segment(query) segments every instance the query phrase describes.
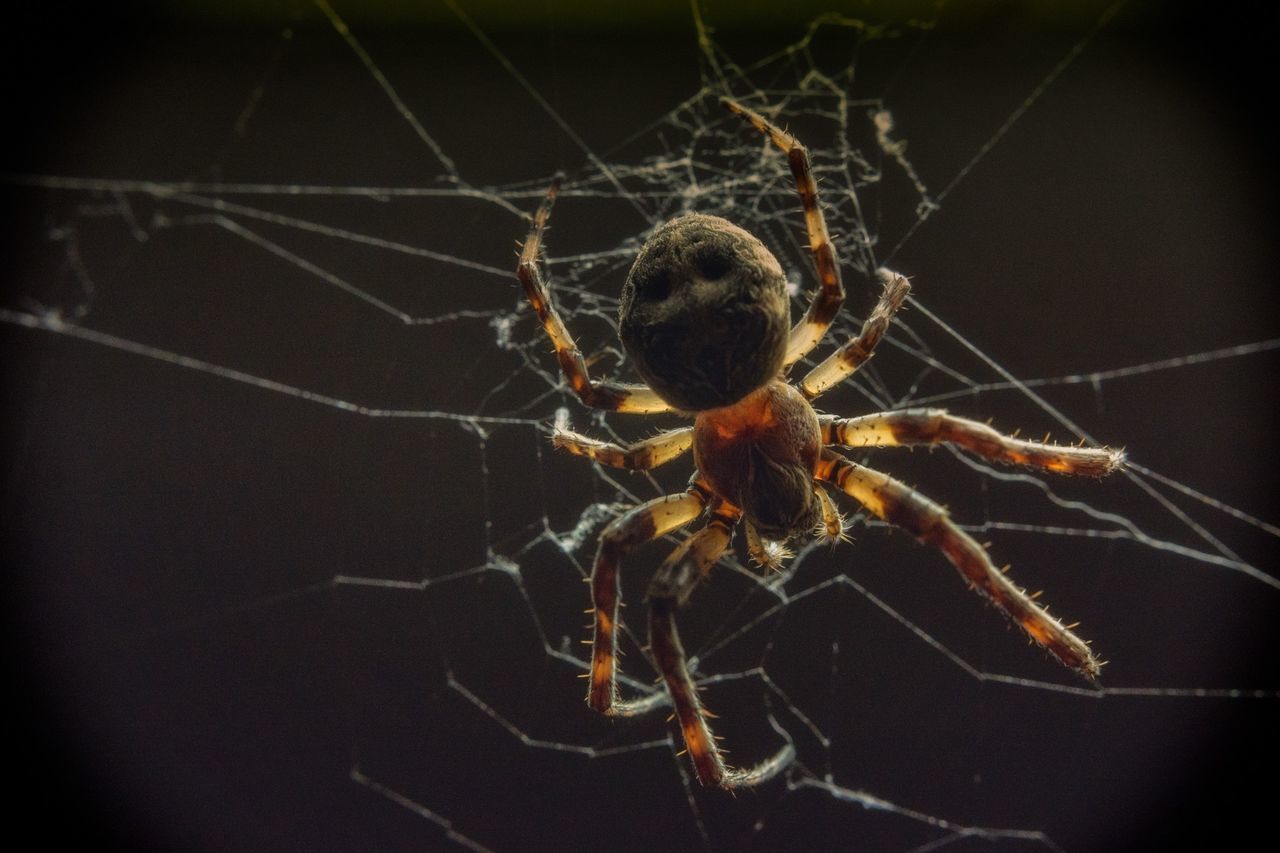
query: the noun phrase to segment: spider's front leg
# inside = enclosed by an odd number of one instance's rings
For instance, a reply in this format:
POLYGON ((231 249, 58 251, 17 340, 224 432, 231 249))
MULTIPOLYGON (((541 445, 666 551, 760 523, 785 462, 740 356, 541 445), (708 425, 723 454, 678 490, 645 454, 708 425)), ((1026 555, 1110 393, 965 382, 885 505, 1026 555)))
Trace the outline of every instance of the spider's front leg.
POLYGON ((652 413, 668 411, 671 407, 646 385, 632 385, 591 379, 583 356, 553 303, 538 266, 543 234, 558 191, 558 181, 551 185, 545 198, 534 217, 528 236, 521 251, 517 274, 527 297, 555 348, 562 371, 575 394, 589 407, 632 413, 652 413))
POLYGON ((981 592, 1032 638, 1066 665, 1092 680, 1098 676, 1101 665, 1086 643, 1044 609, 996 568, 981 545, 951 521, 945 509, 899 481, 853 462, 828 449, 824 449, 816 474, 817 479, 833 483, 877 517, 912 534, 918 539, 940 549, 968 583, 981 592))
POLYGON ((648 589, 650 651, 670 696, 686 747, 701 785, 729 788, 743 787, 762 783, 787 767, 795 757, 790 743, 773 756, 750 770, 737 770, 727 767, 706 720, 708 713, 702 706, 697 689, 690 675, 674 618, 676 610, 686 602, 693 590, 729 545, 733 529, 741 517, 741 511, 720 502, 706 526, 688 539, 667 558, 657 571, 648 589))

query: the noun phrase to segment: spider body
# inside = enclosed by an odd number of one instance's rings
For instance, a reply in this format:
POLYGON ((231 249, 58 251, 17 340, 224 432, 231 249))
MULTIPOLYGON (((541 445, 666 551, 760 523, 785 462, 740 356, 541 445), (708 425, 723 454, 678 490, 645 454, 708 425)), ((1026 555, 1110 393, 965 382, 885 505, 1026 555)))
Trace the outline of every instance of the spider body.
POLYGON ((822 447, 820 425, 812 406, 790 385, 777 379, 752 392, 731 406, 699 412, 695 420, 693 449, 696 471, 716 496, 743 510, 744 518, 764 539, 785 541, 795 535, 814 531, 820 516, 813 485, 822 447))
POLYGON ((791 328, 786 284, 777 260, 757 238, 723 218, 694 214, 678 217, 655 230, 637 257, 623 290, 619 334, 645 385, 591 379, 587 364, 552 301, 539 267, 542 238, 558 188, 554 184, 533 219, 516 273, 552 344, 569 387, 590 407, 640 414, 671 411, 693 417, 693 424, 624 446, 557 428, 555 446, 605 465, 636 470, 656 468, 692 449, 697 470, 686 492, 651 499, 616 518, 602 531, 590 578, 594 627, 587 701, 598 712, 625 716, 651 704, 624 701, 616 686, 621 562, 631 550, 704 518, 706 523, 668 554, 647 587, 649 656, 661 676, 700 783, 729 788, 758 784, 782 771, 795 757, 789 742, 770 758, 745 771, 727 767, 709 727, 676 627, 675 615, 729 545, 735 528, 744 528, 748 552, 755 562, 773 567, 786 557, 785 541, 812 532, 834 540, 842 537, 843 525, 828 488, 853 499, 869 514, 939 550, 963 579, 1055 658, 1092 680, 1102 665, 1083 641, 994 566, 984 547, 951 520, 947 510, 902 482, 844 457, 834 447, 866 449, 946 443, 986 459, 1055 473, 1104 476, 1123 464, 1121 451, 1026 441, 938 409, 910 409, 843 418, 815 413, 810 401, 852 374, 870 358, 911 289, 905 277, 881 267, 876 273, 883 292, 858 334, 818 363, 794 386, 786 374, 820 342, 845 299, 837 258, 825 225, 807 152, 795 137, 732 100, 724 103, 786 154, 802 205, 819 286, 804 316, 791 328))
POLYGON ((621 298, 619 334, 626 351, 649 386, 676 410, 694 411, 731 406, 779 375, 783 364, 790 323, 789 302, 784 275, 774 255, 753 235, 720 217, 689 213, 660 226, 643 246, 625 282, 621 298))

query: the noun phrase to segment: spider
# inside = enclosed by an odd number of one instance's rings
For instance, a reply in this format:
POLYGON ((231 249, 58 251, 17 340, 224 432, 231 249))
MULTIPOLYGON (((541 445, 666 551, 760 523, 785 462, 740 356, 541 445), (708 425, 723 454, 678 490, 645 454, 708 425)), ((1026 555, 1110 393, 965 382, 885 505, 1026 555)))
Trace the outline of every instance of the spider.
POLYGON ((755 563, 776 568, 787 555, 786 541, 809 534, 843 539, 843 522, 828 488, 845 493, 872 515, 939 549, 963 578, 1064 665, 1093 680, 1102 666, 1087 644, 997 569, 982 546, 954 523, 942 506, 890 476, 849 460, 831 448, 951 444, 986 459, 1058 473, 1103 476, 1123 464, 1122 451, 1025 441, 938 409, 905 409, 845 418, 817 413, 810 402, 867 363, 911 289, 906 277, 881 267, 876 271, 883 293, 857 336, 836 349, 793 386, 785 379, 789 370, 821 341, 846 297, 837 260, 824 219, 807 151, 796 138, 756 112, 726 98, 724 106, 750 123, 787 156, 803 209, 810 247, 820 283, 804 317, 792 327, 785 279, 777 259, 756 237, 721 217, 692 213, 660 226, 642 247, 627 278, 621 297, 619 336, 645 385, 591 379, 586 361, 553 304, 539 267, 544 232, 558 188, 554 182, 533 219, 516 274, 554 349, 568 385, 587 407, 629 413, 676 412, 692 418, 694 423, 624 446, 556 428, 554 445, 604 465, 644 471, 668 462, 692 448, 696 470, 686 491, 641 503, 609 524, 601 534, 590 580, 594 627, 587 702, 592 709, 605 714, 630 713, 638 703, 623 702, 616 687, 621 561, 631 550, 707 516, 707 522, 666 556, 647 587, 649 654, 663 680, 699 783, 728 789, 757 784, 781 771, 793 758, 790 745, 749 770, 726 766, 686 663, 674 616, 727 548, 736 527, 744 528, 748 553, 755 563))

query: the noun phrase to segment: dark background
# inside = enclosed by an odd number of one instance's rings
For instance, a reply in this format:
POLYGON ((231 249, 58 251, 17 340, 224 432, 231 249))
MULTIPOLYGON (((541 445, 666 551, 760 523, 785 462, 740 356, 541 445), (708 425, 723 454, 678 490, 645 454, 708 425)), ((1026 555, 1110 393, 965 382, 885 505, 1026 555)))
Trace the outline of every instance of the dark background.
MULTIPOLYGON (((19 21, 7 35, 10 148, 5 160, 6 310, 58 307, 86 328, 370 407, 435 411, 497 420, 368 417, 64 335, 4 323, 4 537, 7 583, 15 820, 56 810, 44 837, 148 850, 452 849, 443 823, 490 849, 910 849, 947 835, 944 828, 776 783, 732 797, 694 789, 666 746, 597 758, 522 743, 469 695, 534 740, 608 748, 667 738, 662 720, 604 722, 585 711, 575 673, 549 652, 577 652, 586 544, 569 558, 538 534, 571 529, 587 502, 620 500, 613 482, 548 451, 543 425, 564 405, 579 429, 592 421, 525 364, 555 368, 528 316, 513 331, 523 350, 501 350, 489 322, 519 304, 515 280, 242 217, 238 222, 415 316, 480 315, 408 327, 212 224, 162 228, 138 241, 108 194, 33 187, 28 176, 438 187, 441 168, 311 6, 183 10, 157 5, 19 21), (52 230, 69 226, 94 287, 88 294, 52 230), (245 137, 232 132, 257 85, 262 92, 245 137), (334 582, 353 577, 396 580, 400 587, 334 582)), ((837 584, 704 662, 704 675, 760 666, 831 741, 825 746, 756 678, 725 681, 707 695, 734 760, 749 764, 778 746, 766 709, 795 737, 801 760, 790 779, 821 777, 955 824, 1040 830, 1066 850, 1128 849, 1265 830, 1275 765, 1274 583, 1130 541, 993 532, 994 550, 1107 657, 1106 686, 1264 689, 1268 698, 1086 697, 974 680, 846 585, 837 584)), ((1273 136, 1267 124, 1265 23, 1140 2, 1124 8, 894 256, 926 307, 1019 377, 1064 376, 1276 338, 1273 136)), ((1009 2, 944 13, 936 32, 866 51, 857 84, 890 104, 912 161, 934 191, 946 186, 1094 21, 1009 2)), ((1127 446, 1136 462, 1266 521, 1273 513, 1274 352, 1043 392, 1098 440, 1127 446)), ((417 117, 475 186, 527 182, 531 192, 557 168, 583 175, 584 155, 445 7, 339 9, 417 117)), ((687 7, 655 12, 641 24, 553 3, 527 16, 467 5, 477 23, 593 150, 608 151, 703 85, 687 7)), ((855 545, 806 556, 792 594, 845 574, 982 671, 1078 686, 964 591, 941 561, 905 538, 858 526, 855 545)), ((227 196, 228 200, 507 268, 522 220, 486 201, 227 196)), ((885 466, 949 504, 959 520, 1114 528, 1053 506, 1036 488, 983 479, 941 452, 886 461, 885 466)), ((773 601, 726 567, 682 621, 690 649, 709 649, 773 601)), ((1053 484, 1056 493, 1123 516, 1151 536, 1205 552, 1213 549, 1130 482, 1053 484)), ((744 64, 798 38, 817 10, 792 3, 773 19, 707 9, 721 46, 744 64)), ((612 248, 645 225, 635 212, 566 199, 557 209, 551 254, 612 248)), ((1060 429, 1041 407, 1006 391, 948 401, 949 408, 1034 435, 1060 429)), ((1181 497, 1176 501, 1243 560, 1275 576, 1274 537, 1181 497)), ((903 319, 942 362, 989 382, 997 379, 916 310, 903 319)), ((885 254, 915 198, 893 178, 874 196, 885 254)), ((209 211, 134 192, 130 210, 141 225, 209 211)), ((890 348, 875 363, 884 386, 905 394, 919 365, 890 348)), ((866 399, 844 390, 823 401, 833 412, 865 411, 866 399)), ((582 286, 613 298, 621 278, 590 272, 582 286)), ((663 548, 636 559, 633 600, 663 548)), ((849 276, 851 311, 871 304, 865 281, 849 276)), ((649 497, 657 485, 619 476, 627 495, 649 497)), ((676 463, 660 486, 678 489, 688 463, 676 463)), ((651 426, 609 421, 632 438, 651 426)), ((627 670, 649 677, 634 649, 627 670)))

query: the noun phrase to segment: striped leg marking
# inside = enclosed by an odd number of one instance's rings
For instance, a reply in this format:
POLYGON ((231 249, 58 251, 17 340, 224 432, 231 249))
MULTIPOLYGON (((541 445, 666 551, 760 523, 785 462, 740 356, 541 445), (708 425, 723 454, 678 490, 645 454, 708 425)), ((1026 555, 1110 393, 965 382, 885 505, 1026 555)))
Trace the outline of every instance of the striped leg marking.
POLYGON ((553 183, 533 219, 530 231, 522 249, 516 273, 528 299, 555 348, 562 371, 573 391, 589 407, 631 413, 651 413, 668 411, 671 407, 646 385, 634 385, 591 380, 586 363, 571 334, 552 303, 548 289, 539 269, 538 262, 542 247, 542 238, 558 189, 558 181, 553 183))
POLYGON ((650 651, 670 696, 686 747, 698 779, 702 785, 732 788, 758 784, 775 775, 791 763, 795 756, 789 744, 768 760, 750 770, 740 771, 727 767, 707 721, 709 714, 702 705, 697 688, 690 675, 674 617, 676 610, 685 603, 698 583, 709 571, 729 544, 733 528, 740 518, 740 512, 726 505, 718 508, 706 526, 687 540, 666 559, 655 575, 648 592, 650 651))
POLYGON ((1055 445, 1021 439, 999 433, 988 425, 948 414, 945 410, 920 408, 874 414, 848 419, 821 417, 820 422, 823 444, 856 447, 910 446, 943 443, 952 444, 980 457, 1007 464, 1018 465, 1061 474, 1101 477, 1110 474, 1123 464, 1124 454, 1122 450, 1055 445))
POLYGON ((759 114, 725 97, 722 101, 729 110, 743 117, 787 155, 789 164, 803 208, 810 246, 821 285, 804 317, 791 329, 784 362, 788 366, 805 356, 821 339, 837 313, 845 297, 839 266, 818 198, 818 192, 807 150, 796 137, 772 123, 759 114))
POLYGON ((829 450, 824 450, 816 476, 835 485, 880 519, 908 531, 918 539, 939 549, 953 564, 967 583, 982 593, 1033 639, 1067 666, 1092 679, 1097 678, 1101 665, 1086 643, 1039 605, 992 564, 983 548, 950 520, 945 509, 902 483, 886 475, 852 462, 829 450))
POLYGON ((594 631, 588 703, 596 711, 609 714, 618 700, 616 684, 616 639, 620 598, 619 568, 622 558, 635 547, 660 537, 693 521, 700 515, 708 499, 708 493, 696 484, 686 493, 656 498, 634 508, 608 525, 602 534, 591 577, 591 589, 594 617, 594 631))
POLYGON ((650 470, 676 458, 689 450, 693 442, 693 427, 689 426, 662 433, 645 440, 626 446, 599 440, 568 430, 556 429, 552 442, 556 447, 608 466, 633 470, 650 470))
POLYGON ((894 316, 910 292, 910 285, 906 277, 882 267, 877 270, 877 276, 882 283, 883 290, 876 306, 866 320, 858 336, 839 348, 806 375, 798 387, 807 399, 813 399, 844 380, 871 358, 876 347, 885 335, 894 316))

